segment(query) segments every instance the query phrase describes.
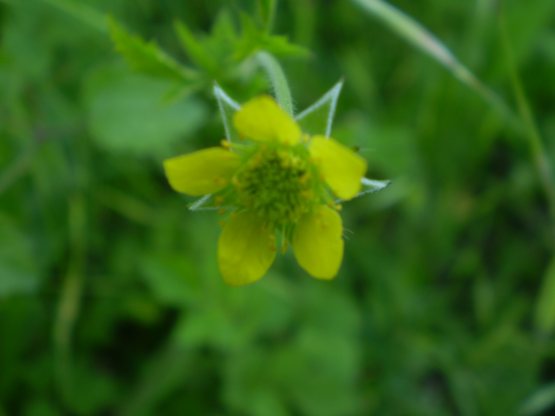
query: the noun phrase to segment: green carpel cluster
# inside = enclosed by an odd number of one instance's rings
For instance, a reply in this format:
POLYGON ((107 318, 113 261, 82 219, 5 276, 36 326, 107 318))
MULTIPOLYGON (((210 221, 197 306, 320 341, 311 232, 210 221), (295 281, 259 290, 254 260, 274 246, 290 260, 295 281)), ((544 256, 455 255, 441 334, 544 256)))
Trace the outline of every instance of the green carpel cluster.
POLYGON ((263 146, 251 156, 240 171, 234 176, 232 183, 237 192, 240 204, 254 213, 268 223, 277 226, 294 223, 313 206, 315 197, 312 167, 308 157, 299 152, 294 152, 276 147, 269 147, 263 146))

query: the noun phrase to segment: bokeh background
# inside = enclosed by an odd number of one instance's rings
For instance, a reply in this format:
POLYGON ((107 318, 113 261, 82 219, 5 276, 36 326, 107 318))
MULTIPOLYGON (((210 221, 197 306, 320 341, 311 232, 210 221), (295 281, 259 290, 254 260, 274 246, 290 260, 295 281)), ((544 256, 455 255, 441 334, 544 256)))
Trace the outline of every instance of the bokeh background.
MULTIPOLYGON (((263 25, 272 1, 104 0, 1 0, 0 15, 0 415, 338 415, 547 415, 555 402, 553 329, 555 321, 554 221, 537 167, 538 157, 555 164, 555 5, 552 0, 498 2, 493 0, 395 0, 392 4, 430 30, 511 110, 503 114, 479 93, 398 33, 402 27, 390 26, 354 1, 283 0, 277 6, 272 32, 289 38, 273 38, 263 25), (311 104, 343 77, 345 82, 332 132, 335 138, 359 149, 368 160, 370 177, 393 180, 389 188, 345 204, 342 217, 348 230, 344 263, 336 281, 314 281, 299 268, 290 253, 281 257, 263 280, 249 287, 229 288, 220 281, 215 260, 219 226, 216 212, 188 212, 188 199, 170 190, 160 164, 165 157, 215 145, 223 138, 223 128, 211 90, 214 79, 240 102, 269 89, 267 80, 250 56, 261 47, 272 51, 284 66, 298 110, 311 104), (166 54, 195 72, 168 72, 143 60, 145 43, 129 41, 130 33, 156 42, 166 54), (536 149, 517 104, 529 105, 544 147, 536 149), (117 30, 130 46, 125 60, 116 50, 112 38, 117 30), (520 84, 525 94, 515 101, 515 87, 520 84), (176 20, 182 21, 181 38, 174 30, 176 20), (507 35, 500 34, 500 16, 507 35)), ((152 46, 150 58, 162 52, 152 46)))

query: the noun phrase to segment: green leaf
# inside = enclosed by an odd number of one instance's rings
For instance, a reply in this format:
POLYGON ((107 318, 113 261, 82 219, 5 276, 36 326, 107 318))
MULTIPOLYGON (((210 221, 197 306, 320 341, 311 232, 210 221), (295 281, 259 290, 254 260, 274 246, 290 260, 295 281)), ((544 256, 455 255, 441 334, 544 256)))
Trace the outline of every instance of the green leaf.
POLYGON ((197 77, 196 71, 179 64, 162 50, 158 46, 155 42, 146 42, 139 37, 131 34, 127 31, 113 18, 109 18, 108 23, 112 39, 115 44, 117 51, 121 53, 131 67, 142 73, 181 82, 192 83, 197 77))
POLYGON ((207 72, 212 73, 217 70, 217 63, 210 54, 201 42, 195 38, 195 37, 189 29, 183 22, 177 21, 175 24, 175 30, 183 48, 188 57, 198 66, 204 68, 207 72))
POLYGON ((100 147, 113 152, 130 152, 147 155, 153 152, 163 152, 179 140, 195 132, 204 121, 207 113, 204 105, 190 97, 171 103, 165 102, 162 98, 171 84, 165 81, 108 67, 98 71, 87 81, 85 93, 85 101, 88 123, 94 139, 100 147))
POLYGON ((543 280, 543 284, 539 294, 539 298, 536 307, 536 327, 543 332, 552 332, 555 326, 555 259, 553 259, 547 270, 543 280))
POLYGON ((533 394, 524 402, 520 409, 519 414, 525 416, 531 416, 545 414, 546 410, 547 411, 555 406, 555 382, 544 386, 533 394))
POLYGON ((272 52, 274 55, 282 57, 293 57, 306 58, 310 56, 311 52, 307 49, 299 45, 294 44, 290 42, 286 36, 276 35, 268 35, 261 38, 260 44, 262 49, 272 52))
POLYGON ((237 34, 230 14, 224 10, 217 16, 211 32, 210 37, 206 39, 206 46, 211 50, 218 50, 225 48, 226 55, 233 55, 232 47, 237 41, 237 34))
POLYGON ((286 36, 272 35, 267 33, 262 29, 260 29, 249 15, 243 13, 241 16, 241 25, 242 31, 241 36, 236 45, 235 57, 238 61, 245 59, 254 53, 260 50, 264 50, 277 56, 284 57, 288 56, 305 58, 310 56, 310 51, 301 46, 290 43, 286 36))
POLYGON ((225 9, 218 14, 212 27, 210 35, 204 38, 200 42, 204 50, 204 53, 209 55, 211 60, 216 63, 216 70, 217 74, 213 75, 211 81, 214 79, 219 80, 227 76, 235 63, 234 56, 238 41, 238 36, 231 17, 225 9))
POLYGON ((258 12, 259 18, 260 16, 261 23, 267 33, 271 32, 275 16, 275 13, 277 4, 277 0, 258 0, 257 4, 258 12))

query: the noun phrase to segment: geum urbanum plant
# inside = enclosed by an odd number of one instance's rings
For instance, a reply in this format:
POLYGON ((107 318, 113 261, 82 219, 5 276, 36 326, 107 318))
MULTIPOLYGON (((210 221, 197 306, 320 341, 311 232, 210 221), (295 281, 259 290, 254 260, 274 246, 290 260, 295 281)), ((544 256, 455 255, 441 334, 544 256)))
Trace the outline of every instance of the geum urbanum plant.
MULTIPOLYGON (((168 159, 164 163, 165 172, 172 188, 179 192, 193 196, 204 196, 199 203, 203 203, 211 196, 215 206, 228 215, 224 222, 218 245, 218 265, 224 281, 232 285, 245 285, 256 281, 263 277, 273 262, 279 245, 284 251, 290 243, 298 263, 313 277, 321 279, 333 279, 338 272, 343 256, 343 229, 339 201, 351 199, 360 194, 367 166, 366 161, 351 149, 324 135, 310 136, 302 132, 294 118, 269 96, 258 96, 240 107, 216 86, 215 91, 219 100, 228 138, 218 147, 213 147, 168 159), (231 142, 221 98, 237 109, 231 119, 240 141, 231 142)), ((385 182, 366 180, 371 191, 383 188, 385 182)), ((335 101, 341 86, 337 84, 335 101)))

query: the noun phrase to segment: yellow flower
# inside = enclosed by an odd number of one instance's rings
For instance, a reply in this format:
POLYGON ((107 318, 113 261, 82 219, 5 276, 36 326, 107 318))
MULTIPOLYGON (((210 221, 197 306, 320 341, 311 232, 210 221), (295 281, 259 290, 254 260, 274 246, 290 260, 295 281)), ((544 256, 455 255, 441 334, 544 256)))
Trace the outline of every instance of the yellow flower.
POLYGON ((279 238, 283 249, 290 243, 299 265, 315 278, 332 279, 338 272, 343 256, 342 222, 335 199, 349 200, 358 194, 366 168, 365 160, 345 146, 330 138, 304 135, 292 117, 288 114, 270 97, 262 96, 253 99, 241 107, 234 115, 233 124, 241 139, 239 144, 224 143, 222 147, 215 147, 168 159, 163 164, 170 184, 176 191, 193 196, 213 194, 215 202, 224 210, 233 210, 224 224, 218 245, 218 263, 223 279, 232 286, 252 283, 263 277, 275 259, 279 238))

